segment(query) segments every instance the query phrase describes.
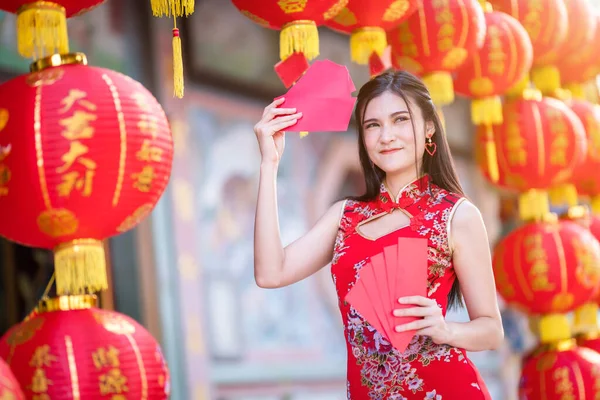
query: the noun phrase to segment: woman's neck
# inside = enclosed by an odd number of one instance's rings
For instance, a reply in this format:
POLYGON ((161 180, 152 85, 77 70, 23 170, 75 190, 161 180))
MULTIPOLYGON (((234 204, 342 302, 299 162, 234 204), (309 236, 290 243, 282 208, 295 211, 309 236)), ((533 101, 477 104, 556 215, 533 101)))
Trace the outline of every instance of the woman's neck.
POLYGON ((418 176, 415 170, 410 171, 401 172, 394 174, 387 174, 384 180, 385 187, 393 198, 397 199, 400 195, 402 190, 408 185, 416 181, 421 176, 418 176))

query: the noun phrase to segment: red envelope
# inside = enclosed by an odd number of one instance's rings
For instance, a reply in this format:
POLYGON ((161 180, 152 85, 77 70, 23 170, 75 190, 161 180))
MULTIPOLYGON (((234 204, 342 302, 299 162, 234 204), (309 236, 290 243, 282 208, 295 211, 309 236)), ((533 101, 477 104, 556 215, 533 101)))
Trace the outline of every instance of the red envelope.
MULTIPOLYGON (((398 240, 398 266, 396 277, 394 302, 393 309, 403 309, 415 307, 414 305, 406 305, 398 303, 399 297, 416 296, 421 296, 426 297, 427 291, 427 258, 428 246, 427 239, 421 238, 414 238, 400 237, 398 240)), ((412 322, 420 319, 416 317, 398 317, 392 316, 391 324, 395 334, 391 339, 394 347, 405 349, 415 335, 416 331, 408 331, 397 333, 394 331, 396 326, 412 322)))
POLYGON ((290 87, 309 69, 309 64, 304 54, 296 52, 286 59, 277 63, 274 67, 275 71, 286 88, 290 87))
POLYGON ((296 108, 298 112, 302 111, 303 115, 295 125, 285 130, 290 132, 329 131, 334 132, 347 131, 356 99, 351 95, 356 89, 346 66, 340 65, 328 60, 320 60, 313 63, 306 72, 284 96, 286 100, 282 107, 291 108, 296 108))
POLYGON ((360 269, 358 279, 354 286, 349 292, 345 299, 383 336, 400 352, 404 352, 414 335, 416 331, 400 332, 395 331, 396 326, 417 320, 417 317, 393 317, 393 309, 415 307, 411 305, 402 305, 397 302, 400 297, 411 296, 426 296, 427 284, 427 238, 398 238, 398 245, 386 247, 383 252, 373 255, 370 262, 360 269))

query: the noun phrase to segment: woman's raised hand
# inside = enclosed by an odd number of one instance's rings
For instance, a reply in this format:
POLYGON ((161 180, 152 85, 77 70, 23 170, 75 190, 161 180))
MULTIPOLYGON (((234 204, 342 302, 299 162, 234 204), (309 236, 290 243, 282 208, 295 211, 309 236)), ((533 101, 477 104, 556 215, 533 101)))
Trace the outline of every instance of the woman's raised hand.
POLYGON ((284 130, 289 127, 293 126, 302 115, 302 113, 297 113, 295 108, 277 108, 285 101, 284 97, 276 100, 265 108, 261 120, 256 124, 254 128, 258 141, 263 162, 273 163, 277 164, 281 159, 285 145, 284 130))

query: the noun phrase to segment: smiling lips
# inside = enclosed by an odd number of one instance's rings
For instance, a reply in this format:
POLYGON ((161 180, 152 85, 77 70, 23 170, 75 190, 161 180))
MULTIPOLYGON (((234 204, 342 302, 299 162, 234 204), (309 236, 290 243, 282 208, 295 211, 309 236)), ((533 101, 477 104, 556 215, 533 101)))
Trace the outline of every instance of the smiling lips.
POLYGON ((394 149, 388 149, 380 151, 381 154, 391 154, 401 150, 403 148, 396 148, 394 149))

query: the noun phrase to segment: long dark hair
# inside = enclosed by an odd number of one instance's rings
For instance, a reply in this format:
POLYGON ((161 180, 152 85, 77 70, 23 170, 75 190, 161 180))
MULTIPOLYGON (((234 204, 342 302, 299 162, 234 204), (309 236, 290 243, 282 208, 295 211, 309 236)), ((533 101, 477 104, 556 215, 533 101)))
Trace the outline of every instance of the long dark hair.
MULTIPOLYGON (((364 176, 366 191, 363 195, 354 199, 360 201, 372 201, 379 195, 381 185, 385 177, 385 172, 375 165, 370 160, 364 141, 363 123, 366 109, 371 100, 385 93, 390 92, 402 98, 407 105, 413 130, 413 134, 416 142, 416 135, 413 114, 411 110, 411 105, 416 105, 420 111, 425 122, 431 121, 436 129, 431 139, 436 146, 436 151, 433 157, 424 151, 420 172, 418 168, 418 155, 415 148, 415 166, 418 177, 428 174, 432 183, 450 192, 463 196, 464 194, 457 175, 447 139, 439 117, 428 90, 421 80, 415 76, 405 71, 388 71, 375 77, 362 86, 358 94, 355 112, 355 118, 358 128, 358 144, 360 161, 364 176)), ((448 296, 448 309, 463 306, 458 278, 456 278, 448 296)))

